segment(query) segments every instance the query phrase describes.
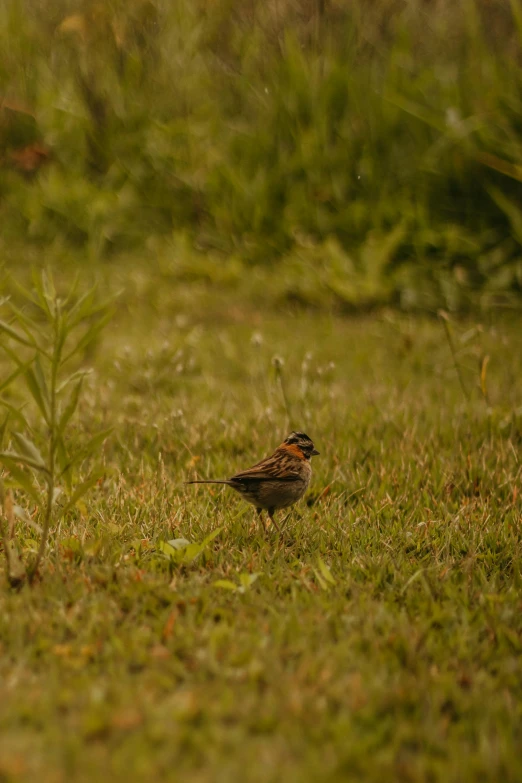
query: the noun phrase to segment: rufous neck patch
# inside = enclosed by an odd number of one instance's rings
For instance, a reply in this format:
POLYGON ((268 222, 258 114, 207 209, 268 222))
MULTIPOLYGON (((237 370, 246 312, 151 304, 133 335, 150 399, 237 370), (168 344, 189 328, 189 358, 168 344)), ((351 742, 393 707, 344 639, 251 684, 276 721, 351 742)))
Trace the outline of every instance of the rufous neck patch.
POLYGON ((300 459, 306 459, 303 451, 295 444, 283 444, 279 448, 291 453, 300 459))

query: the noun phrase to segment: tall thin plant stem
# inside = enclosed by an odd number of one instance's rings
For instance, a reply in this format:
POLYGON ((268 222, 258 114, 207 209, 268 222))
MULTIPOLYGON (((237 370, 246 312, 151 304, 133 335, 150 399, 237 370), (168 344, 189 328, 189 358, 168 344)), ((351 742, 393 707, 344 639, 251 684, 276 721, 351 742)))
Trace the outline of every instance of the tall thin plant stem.
POLYGON ((443 325, 455 368, 461 389, 466 400, 469 402, 469 394, 464 381, 459 362, 458 362, 456 350, 447 315, 444 311, 440 310, 438 314, 443 325))
POLYGON ((51 366, 50 385, 49 428, 49 441, 46 507, 41 537, 37 553, 34 561, 28 570, 28 576, 29 584, 33 582, 38 572, 38 569, 44 555, 48 539, 51 524, 55 491, 55 461, 57 430, 57 375, 60 365, 63 342, 60 338, 60 314, 59 303, 56 299, 54 303, 54 320, 53 324, 54 340, 54 348, 51 366))

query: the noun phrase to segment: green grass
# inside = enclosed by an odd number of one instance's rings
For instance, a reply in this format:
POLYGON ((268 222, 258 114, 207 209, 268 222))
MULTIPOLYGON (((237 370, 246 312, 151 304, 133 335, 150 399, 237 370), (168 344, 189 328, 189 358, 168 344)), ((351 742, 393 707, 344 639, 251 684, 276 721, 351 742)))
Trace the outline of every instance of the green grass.
MULTIPOLYGON (((41 581, 32 588, 0 592, 0 780, 45 780, 338 781, 518 781, 522 775, 522 667, 520 479, 522 337, 518 322, 493 311, 481 322, 450 323, 455 359, 440 320, 413 318, 385 311, 349 319, 281 306, 255 309, 249 300, 210 285, 169 280, 157 273, 132 270, 127 266, 105 267, 105 294, 124 286, 115 319, 88 360, 94 368, 73 427, 78 445, 99 428, 115 427, 103 451, 105 476, 53 534, 41 581), (308 497, 292 511, 282 537, 258 530, 253 509, 226 488, 183 486, 192 476, 225 476, 269 453, 293 426, 306 430, 320 451, 308 497), (177 566, 162 555, 160 543, 180 537, 199 543, 219 528, 219 532, 195 561, 177 566), (272 360, 285 360, 278 377, 272 360)), ((34 548, 32 529, 19 522, 18 530, 26 558, 34 548)))
MULTIPOLYGON (((238 258, 249 265, 284 268, 326 266, 331 288, 359 305, 400 302, 404 307, 426 307, 425 292, 438 306, 467 305, 457 294, 462 288, 520 296, 522 288, 521 124, 522 3, 511 2, 398 0, 315 1, 172 0, 43 0, 36 8, 33 0, 5 0, 0 11, 0 220, 9 243, 31 240, 39 248, 57 243, 84 249, 90 260, 170 242, 172 235, 190 240, 213 257, 214 268, 238 258), (366 283, 358 291, 346 291, 338 282, 357 276, 366 283)), ((305 285, 297 294, 313 305, 314 295, 305 285)))

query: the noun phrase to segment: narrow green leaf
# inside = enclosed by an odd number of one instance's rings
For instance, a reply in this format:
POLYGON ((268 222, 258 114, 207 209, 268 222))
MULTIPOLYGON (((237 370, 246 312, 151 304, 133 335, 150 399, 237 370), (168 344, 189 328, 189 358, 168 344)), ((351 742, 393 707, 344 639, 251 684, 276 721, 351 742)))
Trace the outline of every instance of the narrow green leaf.
POLYGON ((447 131, 443 116, 439 113, 420 103, 409 99, 403 95, 389 91, 384 95, 384 99, 403 111, 408 114, 415 117, 429 126, 443 133, 447 131))
POLYGON ((28 340, 36 346, 38 342, 37 339, 37 335, 42 332, 41 325, 29 316, 24 313, 24 312, 11 302, 10 305, 10 309, 15 316, 17 322, 24 332, 28 340), (36 330, 36 336, 34 333, 36 330))
POLYGON ((158 544, 158 550, 168 559, 177 562, 179 550, 173 547, 171 543, 164 541, 160 541, 158 544))
POLYGON ((35 339, 33 334, 31 330, 35 327, 35 321, 29 316, 21 309, 15 305, 11 300, 10 303, 9 308, 14 314, 19 325, 23 328, 27 335, 28 339, 33 340, 35 339))
POLYGON ((13 505, 13 511, 16 518, 22 521, 34 530, 37 534, 41 535, 43 530, 41 526, 33 520, 25 509, 18 505, 13 505))
POLYGON ((92 318, 105 311, 112 309, 114 301, 121 293, 121 290, 109 298, 94 304, 95 293, 98 291, 96 286, 91 289, 82 297, 78 301, 75 305, 69 312, 69 322, 71 327, 74 328, 87 319, 92 318))
POLYGON ((224 528, 225 527, 221 526, 212 531, 207 537, 203 540, 202 545, 206 547, 206 546, 222 532, 224 528))
POLYGON ((2 447, 6 432, 9 419, 9 413, 8 411, 4 419, 4 420, 0 426, 0 447, 2 447))
POLYGON ((184 538, 179 538, 177 539, 170 540, 167 542, 162 542, 169 545, 172 549, 179 550, 184 549, 189 546, 191 542, 184 538))
POLYGON ((62 467, 62 473, 74 465, 79 463, 86 459, 90 456, 101 446, 113 429, 114 428, 109 428, 109 429, 102 431, 96 435, 86 444, 82 448, 77 450, 73 455, 69 455, 69 462, 64 469, 62 467))
POLYGON ((47 315, 50 321, 53 321, 55 317, 56 293, 52 279, 47 274, 44 269, 39 275, 37 270, 33 269, 32 277, 34 289, 38 297, 38 303, 40 307, 47 315))
POLYGON ((327 583, 318 570, 318 569, 313 568, 318 583, 322 590, 328 591, 330 588, 329 584, 327 583))
POLYGON ((47 475, 49 472, 46 466, 35 462, 29 458, 15 452, 9 451, 5 452, 0 452, 0 462, 6 465, 6 466, 11 463, 21 464, 43 473, 47 475))
POLYGON ((38 299, 31 290, 24 287, 17 279, 11 278, 11 281, 17 289, 22 295, 25 300, 30 302, 38 307, 39 303, 38 299))
POLYGON ((78 380, 71 391, 69 401, 60 419, 58 427, 59 431, 63 434, 65 428, 68 422, 74 413, 78 404, 81 390, 84 378, 83 374, 78 380))
POLYGON ((48 301, 55 301, 57 297, 56 296, 56 291, 52 274, 48 273, 44 268, 41 273, 41 277, 42 287, 44 294, 48 301))
POLYGON ((425 568, 421 568, 416 571, 408 579, 401 590, 401 594, 404 594, 408 588, 412 583, 418 579, 423 576, 426 569, 425 568))
POLYGON ((78 501, 89 489, 93 487, 104 474, 104 470, 100 469, 91 473, 90 477, 77 486, 73 494, 68 502, 64 507, 60 509, 59 514, 60 518, 64 516, 75 506, 78 501))
POLYGON ((182 564, 188 564, 195 560, 200 554, 204 551, 205 547, 203 543, 192 543, 184 549, 180 551, 180 555, 179 560, 182 564))
POLYGON ((81 378, 83 379, 86 376, 92 373, 91 369, 86 370, 82 370, 75 372, 68 378, 60 384, 57 388, 57 393, 60 394, 67 386, 81 378))
POLYGON ((96 290, 95 286, 84 293, 69 310, 69 322, 71 327, 73 328, 86 318, 91 316, 95 313, 95 309, 93 305, 93 301, 96 290))
POLYGON ((185 539, 176 539, 169 542, 161 541, 158 546, 161 553, 171 562, 179 565, 191 562, 200 552, 200 544, 195 544, 190 542, 185 539))
POLYGON ((233 582, 229 580, 224 579, 220 579, 213 582, 213 587, 224 589, 235 593, 238 589, 237 585, 233 582))
POLYGON ((317 564, 320 572, 325 581, 332 585, 336 585, 336 581, 332 574, 330 569, 324 562, 321 558, 318 558, 317 564))
POLYGON ((35 367, 29 367, 26 373, 26 380, 28 388, 39 409, 46 423, 50 422, 49 403, 49 396, 38 355, 35 360, 35 367))
POLYGON ((0 319, 0 330, 16 341, 24 345, 35 348, 36 344, 33 340, 32 342, 27 339, 16 330, 4 321, 0 319))
POLYGON ((211 541, 224 529, 221 527, 216 529, 200 543, 197 542, 189 544, 182 552, 181 562, 184 564, 192 563, 206 548, 211 541))
POLYGON ((67 295, 63 301, 63 309, 69 308, 68 309, 69 314, 72 308, 68 307, 70 302, 76 297, 77 292, 80 280, 80 275, 78 272, 69 288, 67 295))
POLYGON ((112 427, 105 430, 101 431, 91 438, 91 440, 80 449, 78 453, 82 459, 84 459, 89 456, 93 453, 102 445, 109 435, 113 430, 112 427))
POLYGON ((20 366, 16 366, 18 367, 2 381, 0 383, 0 393, 11 384, 16 378, 18 376, 24 371, 20 366))
POLYGON ((24 472, 19 466, 16 461, 6 457, 6 455, 0 455, 0 461, 9 472, 10 475, 16 484, 24 490, 39 505, 41 501, 41 498, 37 490, 34 486, 30 475, 24 472))
POLYGON ((47 468, 41 454, 37 447, 25 436, 18 432, 12 432, 12 437, 16 443, 22 455, 30 459, 40 468, 47 468))
POLYGON ((41 387, 42 395, 48 404, 50 400, 50 393, 41 362, 40 355, 37 353, 35 357, 34 368, 38 383, 40 389, 41 387))
POLYGON ((22 412, 22 408, 16 408, 5 400, 0 397, 0 403, 12 416, 19 424, 23 429, 29 429, 29 425, 25 417, 22 412))
POLYGON ((12 350, 9 346, 4 343, 1 347, 4 351, 18 367, 24 369, 29 366, 32 360, 25 362, 19 356, 17 351, 12 350))
POLYGON ((158 550, 172 562, 180 565, 192 563, 204 550, 207 546, 223 529, 221 526, 213 531, 201 542, 190 542, 186 539, 181 538, 168 541, 160 541, 158 545, 158 550))
POLYGON ((37 296, 38 305, 45 315, 46 319, 48 323, 54 325, 60 308, 59 300, 53 283, 52 276, 48 276, 44 270, 39 274, 34 268, 32 277, 34 290, 37 296))
POLYGON ((13 380, 15 380, 19 375, 23 373, 25 369, 28 365, 22 366, 19 365, 16 370, 7 377, 4 381, 0 383, 0 393, 11 384, 13 380))
POLYGON ((64 364, 77 353, 85 349, 98 335, 110 320, 113 316, 112 310, 104 315, 97 321, 89 327, 71 350, 64 358, 64 364))

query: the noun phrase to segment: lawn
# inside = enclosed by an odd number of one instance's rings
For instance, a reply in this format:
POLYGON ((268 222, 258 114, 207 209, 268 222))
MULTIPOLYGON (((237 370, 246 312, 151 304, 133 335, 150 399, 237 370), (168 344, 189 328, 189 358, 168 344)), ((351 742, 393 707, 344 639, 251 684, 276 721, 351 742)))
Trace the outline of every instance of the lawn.
MULTIPOLYGON (((522 334, 515 318, 493 312, 470 322, 449 322, 449 336, 441 318, 423 318, 382 311, 353 319, 296 309, 260 308, 230 289, 217 296, 211 285, 174 282, 115 264, 104 271, 105 291, 121 289, 113 321, 85 361, 93 368, 72 427, 73 442, 109 425, 114 428, 103 449, 104 477, 53 532, 39 582, 16 591, 7 589, 3 572, 0 596, 0 781, 182 780, 199 781, 513 781, 522 779, 522 644, 520 478, 522 334), (293 427, 307 431, 319 450, 309 494, 288 516, 283 534, 258 529, 254 509, 225 487, 183 485, 189 477, 225 477, 267 455, 293 427), (163 542, 181 538, 202 544, 197 557, 182 559, 163 542)), ((19 522, 20 546, 27 555, 34 546, 32 529, 19 522)), ((32 513, 35 509, 20 492, 16 500, 32 513)))

